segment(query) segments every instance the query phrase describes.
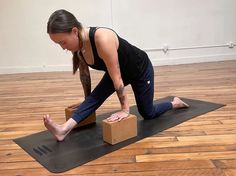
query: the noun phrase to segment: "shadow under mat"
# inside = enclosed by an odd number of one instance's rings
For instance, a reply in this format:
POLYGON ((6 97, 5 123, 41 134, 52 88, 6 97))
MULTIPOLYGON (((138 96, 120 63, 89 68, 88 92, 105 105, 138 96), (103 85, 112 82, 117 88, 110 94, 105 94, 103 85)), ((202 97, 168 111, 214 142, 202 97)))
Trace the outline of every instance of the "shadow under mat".
MULTIPOLYGON (((135 114, 138 119, 138 136, 115 145, 111 145, 103 142, 102 131, 102 120, 108 117, 112 112, 100 115, 98 115, 96 123, 77 129, 75 129, 67 136, 63 142, 57 142, 53 136, 47 131, 45 131, 30 135, 25 137, 14 139, 15 144, 16 143, 42 165, 50 171, 56 173, 64 172, 98 158, 104 155, 119 149, 140 140, 177 125, 190 119, 205 113, 206 113, 217 109, 225 105, 202 101, 184 98, 180 98, 191 106, 188 108, 169 111, 157 118, 152 120, 144 120, 138 112, 136 106, 132 106, 130 110, 131 114, 135 114)), ((170 96, 155 101, 155 103, 166 101, 170 101, 174 98, 170 96)))

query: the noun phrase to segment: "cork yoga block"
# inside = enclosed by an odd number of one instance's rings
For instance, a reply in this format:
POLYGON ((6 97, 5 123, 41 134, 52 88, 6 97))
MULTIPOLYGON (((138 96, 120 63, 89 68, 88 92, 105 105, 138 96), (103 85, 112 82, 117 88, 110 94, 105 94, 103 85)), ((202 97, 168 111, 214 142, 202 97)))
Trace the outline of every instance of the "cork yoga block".
MULTIPOLYGON (((82 121, 77 125, 74 127, 76 128, 87 125, 91 124, 96 122, 96 114, 95 112, 93 113, 86 118, 86 119, 82 121)), ((67 120, 72 117, 73 114, 76 109, 77 108, 73 108, 67 107, 66 109, 65 107, 65 112, 66 120, 67 120)))
POLYGON ((131 138, 137 136, 137 117, 134 115, 130 114, 128 117, 120 121, 113 122, 109 122, 105 119, 102 123, 103 135, 103 140, 108 143, 113 145, 131 138))

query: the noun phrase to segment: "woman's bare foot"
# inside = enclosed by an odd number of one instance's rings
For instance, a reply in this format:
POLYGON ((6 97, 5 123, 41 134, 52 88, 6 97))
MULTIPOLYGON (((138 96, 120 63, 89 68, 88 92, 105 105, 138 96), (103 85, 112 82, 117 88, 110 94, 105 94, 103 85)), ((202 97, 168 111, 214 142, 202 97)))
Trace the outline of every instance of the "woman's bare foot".
POLYGON ((49 116, 48 114, 43 116, 45 117, 43 118, 45 127, 49 130, 58 141, 63 141, 65 137, 69 132, 64 126, 65 125, 59 125, 52 121, 52 120, 49 116))
POLYGON ((189 106, 188 104, 183 101, 179 98, 178 97, 174 97, 173 101, 171 102, 173 107, 173 109, 186 108, 190 107, 189 106))

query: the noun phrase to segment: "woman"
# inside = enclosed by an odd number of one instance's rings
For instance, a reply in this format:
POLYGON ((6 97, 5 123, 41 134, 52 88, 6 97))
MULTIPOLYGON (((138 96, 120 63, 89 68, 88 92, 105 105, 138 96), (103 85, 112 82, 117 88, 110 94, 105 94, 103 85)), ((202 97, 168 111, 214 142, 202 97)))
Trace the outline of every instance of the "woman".
POLYGON ((52 41, 53 41, 61 46, 63 50, 70 50, 73 54, 73 73, 75 74, 78 68, 79 69, 80 77, 84 90, 85 98, 84 102, 80 105, 71 118, 66 123, 59 125, 53 122, 49 115, 44 115, 44 123, 47 129, 55 136, 58 141, 62 141, 68 133, 72 130, 75 125, 83 120, 97 109, 110 95, 116 91, 121 106, 121 110, 111 115, 107 120, 111 121, 121 120, 129 115, 129 107, 128 98, 125 89, 126 85, 131 84, 135 97, 138 110, 144 119, 152 119, 157 117, 168 110, 179 108, 187 107, 189 106, 177 97, 174 98, 172 102, 166 102, 154 105, 153 106, 154 86, 154 74, 153 67, 146 53, 132 45, 117 35, 113 30, 105 28, 93 28, 95 27, 86 28, 82 27, 81 23, 77 21, 74 15, 65 10, 56 10, 50 17, 47 26, 47 31, 52 41), (95 69, 105 71, 105 74, 95 89, 91 93, 91 81, 88 66, 95 69))

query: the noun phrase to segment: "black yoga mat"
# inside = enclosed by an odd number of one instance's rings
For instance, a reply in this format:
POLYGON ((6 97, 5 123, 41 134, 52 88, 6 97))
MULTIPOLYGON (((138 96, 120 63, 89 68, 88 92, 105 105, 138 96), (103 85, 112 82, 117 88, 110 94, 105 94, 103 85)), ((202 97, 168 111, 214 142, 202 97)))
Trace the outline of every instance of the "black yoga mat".
MULTIPOLYGON (((142 139, 146 137, 151 136, 166 129, 170 128, 179 124, 192 118, 208 112, 219 108, 225 105, 217 104, 203 101, 181 98, 190 105, 190 108, 184 109, 173 110, 169 111, 162 115, 158 118, 151 120, 145 120, 138 114, 136 106, 131 107, 131 113, 137 115, 138 119, 138 136, 117 144, 115 145, 111 145, 103 142, 102 133, 102 120, 108 117, 113 112, 104 114, 97 116, 97 122, 93 124, 77 129, 73 130, 66 138, 63 142, 57 142, 49 132, 45 131, 34 134, 24 137, 13 140, 28 153, 51 172, 58 173, 66 171, 86 163, 97 158, 126 146, 142 139)), ((172 101, 173 97, 167 97, 154 102, 172 101)))

